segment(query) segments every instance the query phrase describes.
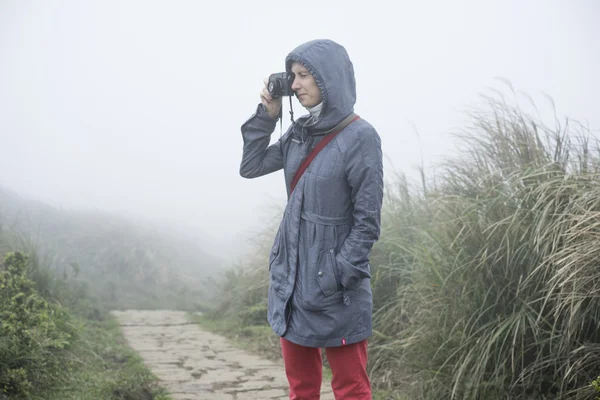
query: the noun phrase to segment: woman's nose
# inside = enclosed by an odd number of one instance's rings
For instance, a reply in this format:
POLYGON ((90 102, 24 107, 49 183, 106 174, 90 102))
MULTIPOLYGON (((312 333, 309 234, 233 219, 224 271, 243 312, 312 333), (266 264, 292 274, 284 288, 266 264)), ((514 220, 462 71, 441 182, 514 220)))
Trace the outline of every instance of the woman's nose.
POLYGON ((298 82, 297 78, 295 78, 292 84, 291 88, 295 91, 299 89, 300 87, 300 86, 298 82))

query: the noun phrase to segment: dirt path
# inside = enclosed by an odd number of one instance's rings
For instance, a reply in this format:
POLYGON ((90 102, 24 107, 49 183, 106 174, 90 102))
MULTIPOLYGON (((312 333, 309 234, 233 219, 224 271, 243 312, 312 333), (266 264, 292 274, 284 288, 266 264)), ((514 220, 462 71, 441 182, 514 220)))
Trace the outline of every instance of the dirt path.
MULTIPOLYGON (((120 323, 128 344, 143 357, 146 364, 160 380, 162 385, 172 393, 172 397, 177 400, 201 400, 288 399, 287 381, 282 364, 263 359, 234 347, 223 337, 203 330, 196 324, 189 322, 184 312, 168 311, 137 311, 112 312, 120 323)), ((329 382, 323 382, 321 400, 334 400, 329 382)))

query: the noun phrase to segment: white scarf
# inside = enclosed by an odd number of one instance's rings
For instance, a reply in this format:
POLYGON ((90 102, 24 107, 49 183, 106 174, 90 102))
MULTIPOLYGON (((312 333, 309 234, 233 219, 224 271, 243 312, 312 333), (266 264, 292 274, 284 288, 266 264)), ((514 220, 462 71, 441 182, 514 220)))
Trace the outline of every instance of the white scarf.
POLYGON ((322 110, 323 105, 323 101, 313 107, 306 107, 306 109, 310 112, 311 116, 306 122, 304 125, 306 126, 311 125, 316 123, 319 117, 322 110))

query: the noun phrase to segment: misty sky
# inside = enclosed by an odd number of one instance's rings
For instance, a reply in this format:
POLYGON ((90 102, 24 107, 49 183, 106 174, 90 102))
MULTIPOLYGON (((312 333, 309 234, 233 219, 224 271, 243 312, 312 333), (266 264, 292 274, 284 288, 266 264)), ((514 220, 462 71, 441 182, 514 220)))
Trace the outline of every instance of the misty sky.
MULTIPOLYGON (((393 168, 413 176, 422 154, 427 166, 452 153, 453 142, 449 134, 465 125, 465 110, 481 101, 479 96, 490 88, 505 89, 496 77, 508 78, 516 89, 532 96, 539 107, 549 109, 544 93, 553 97, 560 116, 567 115, 600 129, 600 24, 600 2, 596 0, 480 1, 323 1, 212 1, 0 0, 0 184, 58 206, 93 208, 184 224, 212 236, 211 251, 227 258, 238 254, 251 231, 261 228, 260 220, 286 201, 282 172, 249 181, 238 176, 242 149, 240 126, 255 110, 264 76, 283 70, 286 54, 300 43, 316 38, 331 38, 345 46, 355 66, 358 99, 355 111, 374 125, 382 137, 387 178, 393 168)), ((287 98, 284 104, 284 130, 289 124, 287 98)), ((294 99, 295 116, 306 113, 294 99)), ((279 124, 271 139, 279 138, 279 124)))

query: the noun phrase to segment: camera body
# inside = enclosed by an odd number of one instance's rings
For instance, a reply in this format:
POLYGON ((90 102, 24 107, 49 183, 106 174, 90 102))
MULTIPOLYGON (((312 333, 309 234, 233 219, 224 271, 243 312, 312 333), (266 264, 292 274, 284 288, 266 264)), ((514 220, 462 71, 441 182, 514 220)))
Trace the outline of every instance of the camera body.
POLYGON ((267 88, 270 95, 274 98, 278 98, 284 96, 291 96, 295 93, 292 89, 292 85, 295 78, 295 73, 281 72, 279 73, 274 73, 269 76, 267 88))

